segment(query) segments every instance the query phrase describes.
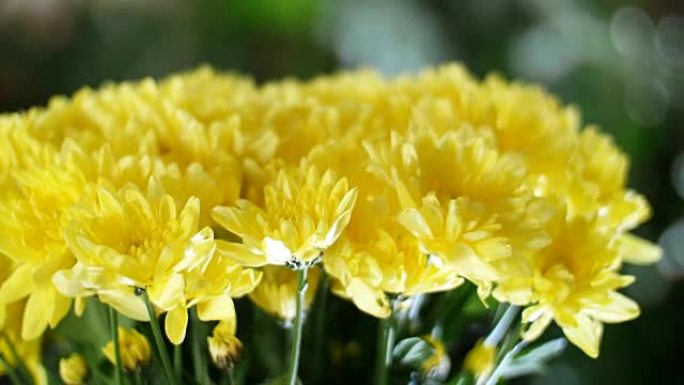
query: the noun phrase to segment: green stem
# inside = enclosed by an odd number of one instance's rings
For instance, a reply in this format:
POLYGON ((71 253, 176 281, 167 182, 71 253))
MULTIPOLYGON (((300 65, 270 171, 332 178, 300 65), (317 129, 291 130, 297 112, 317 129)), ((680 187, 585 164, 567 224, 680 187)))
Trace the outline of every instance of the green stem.
POLYGON ((237 383, 234 374, 234 368, 231 366, 228 370, 228 376, 230 385, 237 385, 237 383))
POLYGON ((162 364, 162 365, 168 384, 172 385, 176 385, 177 383, 172 367, 159 324, 152 304, 149 298, 147 291, 143 291, 142 296, 146 306, 150 320, 150 324, 152 329, 155 341, 162 364))
POLYGON ((115 364, 116 367, 115 372, 115 380, 116 384, 120 385, 124 385, 123 368, 121 360, 121 355, 119 342, 118 325, 118 319, 117 314, 113 307, 110 306, 109 309, 110 327, 110 331, 114 348, 115 364))
POLYGON ((505 370, 513 359, 527 346, 528 342, 524 340, 522 340, 515 345, 511 350, 506 353, 502 359, 495 368, 491 375, 485 377, 478 380, 477 384, 490 385, 496 385, 505 370))
POLYGON ((16 374, 21 378, 25 380, 25 383, 30 384, 34 384, 33 378, 28 369, 24 363, 22 357, 20 357, 15 348, 14 345, 4 331, 0 333, 5 343, 9 349, 11 355, 14 361, 17 370, 16 374))
POLYGON ((139 368, 134 372, 133 376, 134 382, 135 385, 143 385, 144 383, 144 381, 142 376, 142 372, 140 368, 139 368))
POLYGON ((497 323, 492 331, 483 342, 487 346, 497 346, 501 340, 505 337, 519 312, 520 308, 514 305, 508 305, 507 309, 497 323))
POLYGON ((324 272, 323 274, 318 295, 317 296, 319 303, 315 328, 315 334, 313 352, 313 358, 315 363, 314 370, 314 383, 321 383, 321 378, 324 359, 324 355, 325 325, 329 284, 329 277, 324 272))
POLYGON ((296 312, 293 326, 292 327, 292 341, 289 359, 288 379, 287 384, 292 385, 297 385, 297 375, 299 363, 303 325, 304 323, 304 304, 306 291, 308 287, 307 276, 307 268, 304 268, 297 271, 298 285, 296 300, 296 312))
POLYGON ((22 385, 24 384, 19 377, 15 371, 15 368, 10 365, 4 358, 1 354, 0 356, 0 367, 3 367, 5 370, 5 372, 8 376, 12 384, 17 385, 22 385))
POLYGON ((377 351, 375 373, 375 385, 386 385, 388 382, 388 375, 392 360, 392 353, 394 342, 394 333, 393 320, 394 314, 392 313, 389 317, 379 320, 378 327, 377 351))
POLYGON ((208 376, 208 366, 206 358, 208 353, 203 343, 206 339, 206 335, 202 331, 202 325, 196 314, 194 307, 191 311, 191 342, 191 349, 193 360, 193 365, 195 380, 199 385, 206 385, 210 383, 208 376))
POLYGON ((183 365, 182 346, 183 345, 174 345, 173 355, 174 353, 173 359, 174 371, 176 378, 182 378, 183 365))
POLYGON ((236 385, 237 383, 234 376, 234 371, 232 367, 230 367, 223 372, 219 382, 220 384, 221 385, 236 385))

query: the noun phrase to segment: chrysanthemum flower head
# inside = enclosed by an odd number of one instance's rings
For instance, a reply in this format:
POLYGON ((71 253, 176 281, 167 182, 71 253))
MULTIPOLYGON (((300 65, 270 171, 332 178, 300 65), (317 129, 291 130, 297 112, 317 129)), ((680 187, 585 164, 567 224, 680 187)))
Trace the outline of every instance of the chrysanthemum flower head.
POLYGON ((420 249, 418 241, 398 223, 397 216, 402 210, 395 189, 368 169, 369 163, 368 154, 349 138, 322 143, 308 155, 307 160, 322 167, 329 167, 349 178, 350 182, 358 188, 359 195, 364 198, 357 201, 348 228, 337 243, 327 251, 323 263, 326 271, 333 277, 332 288, 337 295, 352 300, 359 309, 377 317, 388 317, 391 311, 388 294, 407 296, 446 290, 456 287, 463 281, 454 270, 444 266, 438 266, 429 261, 429 255, 420 249))
POLYGON ((529 278, 520 277, 501 282, 495 293, 498 298, 519 304, 532 304, 523 311, 523 322, 531 324, 523 336, 529 340, 535 340, 553 320, 560 326, 567 338, 591 357, 597 357, 604 323, 623 322, 637 317, 640 312, 636 303, 617 291, 632 283, 634 277, 621 275, 616 271, 620 266, 619 248, 611 234, 605 230, 595 218, 568 218, 563 211, 547 226, 552 242, 531 259, 532 274, 529 278))
POLYGON ((166 334, 172 342, 178 344, 184 340, 188 318, 188 307, 197 306, 198 316, 205 321, 214 321, 235 317, 232 298, 241 296, 252 290, 260 280, 260 274, 250 269, 245 269, 226 257, 214 254, 215 246, 212 230, 207 227, 200 229, 200 204, 197 198, 191 197, 179 212, 173 197, 164 193, 163 189, 152 179, 146 194, 133 185, 114 192, 107 187, 94 185, 88 188, 80 204, 70 211, 71 219, 65 233, 67 243, 79 261, 73 268, 58 272, 53 279, 60 291, 69 296, 94 295, 127 316, 140 320, 147 320, 148 316, 143 302, 135 293, 136 288, 147 290, 151 301, 159 311, 166 313, 166 334))
POLYGON ((14 168, 11 177, 14 188, 12 192, 0 202, 0 251, 13 260, 15 264, 11 274, 0 286, 0 303, 6 304, 28 297, 23 317, 22 338, 29 340, 39 337, 48 326, 54 327, 68 312, 71 300, 59 293, 51 283, 51 277, 56 271, 72 266, 75 261, 64 240, 64 231, 69 210, 78 200, 87 181, 82 171, 77 148, 67 141, 60 151, 54 151, 48 146, 43 147, 40 156, 26 160, 25 164, 14 168))
POLYGON ((525 187, 526 168, 518 157, 499 153, 491 143, 469 130, 448 132, 442 135, 432 134, 429 126, 409 137, 393 134, 389 144, 367 145, 371 158, 372 170, 395 187, 402 209, 397 219, 419 242, 422 251, 442 260, 441 264, 453 266, 460 275, 478 284, 484 296, 500 275, 499 266, 508 266, 507 260, 543 246, 548 241, 541 227, 548 216, 544 207, 525 187))
POLYGON ((53 280, 61 292, 70 296, 97 294, 101 301, 109 304, 127 316, 142 320, 148 319, 143 303, 134 293, 135 288, 147 289, 154 304, 168 302, 169 292, 175 292, 180 284, 183 288, 182 271, 198 268, 208 263, 214 251, 213 234, 209 228, 198 230, 199 216, 199 199, 189 199, 186 205, 179 212, 172 197, 152 188, 145 195, 138 188, 131 186, 116 192, 105 187, 95 185, 88 188, 80 205, 72 209, 65 234, 66 243, 79 261, 72 269, 60 271, 53 280))
POLYGON ((223 227, 240 238, 243 243, 218 242, 218 251, 247 266, 259 266, 267 264, 288 265, 295 267, 313 263, 324 251, 334 243, 348 224, 357 194, 355 188, 350 188, 345 178, 338 178, 332 171, 320 172, 315 166, 303 167, 280 171, 275 180, 264 187, 264 201, 261 207, 247 200, 239 200, 235 207, 217 207, 213 213, 213 218, 223 227))

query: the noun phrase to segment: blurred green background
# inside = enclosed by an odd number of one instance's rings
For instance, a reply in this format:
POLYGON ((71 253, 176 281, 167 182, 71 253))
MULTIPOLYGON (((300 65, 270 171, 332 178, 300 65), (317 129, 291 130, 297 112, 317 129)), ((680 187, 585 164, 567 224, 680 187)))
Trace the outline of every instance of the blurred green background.
POLYGON ((445 61, 462 61, 478 76, 495 70, 510 78, 539 82, 567 102, 580 106, 585 122, 598 123, 632 156, 631 185, 647 195, 654 208, 653 219, 639 230, 640 234, 662 244, 666 252, 664 260, 654 267, 627 269, 639 279, 628 291, 643 307, 643 316, 636 321, 607 327, 599 361, 586 358, 573 346, 541 376, 516 380, 517 384, 551 385, 598 384, 684 384, 684 305, 684 123, 684 2, 677 0, 632 1, 614 0, 319 0, 198 0, 0 0, 0 111, 15 111, 46 102, 51 95, 71 93, 84 85, 96 86, 105 81, 157 76, 207 63, 220 69, 239 71, 261 81, 288 76, 304 78, 342 68, 373 67, 389 75, 413 71, 445 61))

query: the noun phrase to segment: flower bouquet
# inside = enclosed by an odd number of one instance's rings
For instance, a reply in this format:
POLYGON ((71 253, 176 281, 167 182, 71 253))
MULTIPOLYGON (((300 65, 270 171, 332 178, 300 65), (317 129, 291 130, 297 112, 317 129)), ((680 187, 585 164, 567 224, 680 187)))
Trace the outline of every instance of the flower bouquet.
POLYGON ((304 82, 290 79, 258 85, 248 78, 202 68, 162 79, 110 84, 51 99, 48 105, 0 117, 0 371, 12 384, 267 384, 327 383, 496 384, 505 379, 538 371, 569 342, 596 359, 605 323, 625 322, 640 315, 637 304, 618 291, 635 280, 619 272, 624 263, 649 264, 660 258, 660 248, 629 232, 649 217, 649 205, 641 195, 625 187, 629 161, 610 138, 592 126, 583 127, 577 109, 565 106, 537 86, 507 82, 495 74, 479 81, 458 65, 447 65, 410 76, 387 79, 370 70, 341 73, 304 82))

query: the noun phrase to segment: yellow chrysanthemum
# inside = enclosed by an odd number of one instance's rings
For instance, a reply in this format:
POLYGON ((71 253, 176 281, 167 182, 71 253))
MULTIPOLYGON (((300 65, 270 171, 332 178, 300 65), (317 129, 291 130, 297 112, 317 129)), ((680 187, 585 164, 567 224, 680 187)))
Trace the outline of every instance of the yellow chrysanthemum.
POLYGON ((335 279, 332 287, 334 292, 342 297, 349 298, 363 311, 378 317, 384 318, 390 315, 391 309, 387 293, 410 297, 414 295, 448 290, 460 285, 463 281, 456 270, 433 259, 421 249, 417 240, 397 223, 392 223, 393 216, 385 210, 396 213, 399 209, 395 199, 388 191, 383 194, 370 196, 358 205, 352 218, 350 229, 328 253, 324 261, 325 270, 335 279), (366 225, 374 231, 368 231, 366 225))
POLYGON ((44 147, 40 156, 13 170, 11 177, 15 190, 0 201, 0 251, 13 260, 15 264, 11 274, 0 286, 0 303, 8 304, 23 298, 28 298, 24 312, 22 328, 22 337, 27 340, 38 338, 48 326, 53 327, 68 313, 71 300, 59 293, 51 283, 51 277, 58 270, 71 267, 76 260, 66 246, 63 235, 69 209, 77 202, 86 183, 86 179, 73 156, 75 148, 67 141, 60 152, 54 152, 48 147, 44 147))
POLYGON ((394 189, 367 169, 369 155, 349 138, 345 140, 326 142, 316 147, 307 158, 307 162, 332 169, 345 176, 359 189, 359 195, 366 198, 357 201, 349 226, 338 242, 327 251, 323 262, 326 271, 334 278, 332 288, 337 295, 350 299, 362 310, 377 317, 387 317, 391 313, 387 293, 408 296, 446 290, 456 287, 463 281, 452 268, 436 265, 420 247, 416 238, 411 236, 396 220, 401 208, 394 189))
MULTIPOLYGON (((622 263, 654 263, 662 252, 657 246, 628 232, 651 215, 645 198, 626 187, 628 159, 609 138, 593 127, 582 128, 578 113, 538 87, 506 81, 495 75, 479 81, 460 65, 449 65, 389 80, 372 71, 341 73, 304 82, 289 79, 260 86, 248 79, 203 68, 157 81, 150 79, 83 89, 69 98, 56 96, 47 106, 0 117, 0 326, 10 327, 18 346, 33 344, 48 326, 54 327, 69 309, 72 297, 92 295, 134 319, 147 320, 149 315, 133 288, 145 289, 158 313, 165 314, 166 334, 175 345, 184 340, 189 308, 195 306, 201 321, 221 321, 215 335, 236 321, 233 298, 248 294, 257 305, 287 321, 293 319, 296 285, 293 272, 279 265, 307 269, 321 258, 335 293, 351 300, 363 311, 381 318, 390 315, 389 293, 405 297, 452 289, 467 279, 476 284, 483 299, 494 288, 498 300, 524 306, 525 339, 534 339, 554 320, 569 338, 591 356, 597 355, 603 322, 620 322, 638 316, 638 306, 616 291, 632 281, 618 272, 622 263), (215 242, 211 226, 217 224, 221 239, 215 242)), ((213 340, 215 357, 233 356, 238 343, 229 339, 213 340)), ((320 268, 312 270, 307 300, 313 298, 320 268)), ((39 367, 31 354, 26 355, 36 378, 39 367)))
POLYGON ((298 266, 314 262, 322 253, 334 243, 348 224, 356 198, 356 189, 348 186, 346 178, 337 178, 330 170, 322 174, 314 167, 281 170, 275 181, 264 186, 264 207, 260 207, 249 201, 239 200, 236 207, 219 207, 214 209, 213 217, 222 227, 241 238, 242 244, 218 241, 218 251, 247 266, 258 266, 269 264, 298 266))
POLYGON ((533 304, 523 311, 523 322, 531 324, 524 335, 525 339, 535 340, 553 320, 561 327, 567 338, 591 357, 597 357, 604 323, 623 322, 637 317, 640 313, 637 304, 616 291, 634 281, 633 277, 620 275, 617 270, 620 266, 619 250, 611 233, 602 228, 597 220, 581 218, 569 219, 561 212, 547 227, 553 241, 530 260, 532 274, 528 277, 518 277, 502 282, 495 292, 497 298, 519 304, 533 304))
MULTIPOLYGON (((388 145, 368 144, 373 170, 397 189, 398 198, 402 207, 398 220, 420 243, 421 250, 440 260, 437 264, 450 265, 462 276, 478 284, 483 295, 502 274, 514 274, 519 257, 548 243, 542 227, 549 214, 543 203, 534 197, 524 184, 526 168, 519 158, 499 153, 488 141, 468 130, 447 132, 443 135, 430 134, 430 126, 424 126, 411 138, 393 134, 388 145)), ((421 118, 421 126, 427 122, 421 118)))
POLYGON ((100 186, 90 188, 83 203, 72 211, 71 220, 65 233, 67 243, 79 261, 72 269, 61 271, 53 278, 60 291, 69 296, 95 294, 103 301, 129 317, 140 320, 147 320, 148 316, 142 300, 134 294, 136 288, 146 289, 153 304, 166 314, 166 332, 172 342, 179 343, 184 339, 187 322, 187 308, 197 304, 200 317, 207 320, 220 319, 222 315, 232 314, 231 294, 235 292, 241 295, 253 287, 258 277, 252 273, 250 278, 239 278, 242 272, 239 267, 212 259, 215 247, 211 228, 199 229, 199 199, 190 198, 182 211, 178 212, 173 199, 158 189, 153 182, 146 196, 134 187, 125 188, 117 193, 100 186), (201 290, 197 288, 211 286, 207 281, 213 277, 223 278, 210 290, 201 290), (210 266, 212 271, 204 275, 210 266))
POLYGON ((207 66, 203 66, 194 70, 170 76, 160 82, 160 88, 165 98, 180 108, 188 112, 201 122, 207 125, 224 119, 237 111, 247 110, 244 113, 251 113, 249 100, 256 97, 256 86, 251 79, 241 76, 217 72, 207 66))

